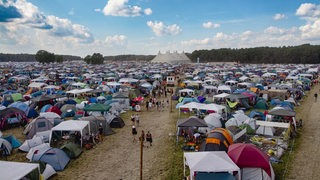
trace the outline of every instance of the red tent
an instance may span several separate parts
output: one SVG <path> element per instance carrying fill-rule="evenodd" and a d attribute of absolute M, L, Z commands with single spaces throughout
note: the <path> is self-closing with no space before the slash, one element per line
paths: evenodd
<path fill-rule="evenodd" d="M 59 115 L 63 114 L 62 113 L 60 109 L 56 106 L 52 106 L 45 112 L 53 112 Z"/>
<path fill-rule="evenodd" d="M 258 167 L 264 170 L 270 177 L 272 176 L 271 169 L 269 161 L 269 156 L 254 145 L 252 144 L 237 143 L 229 146 L 228 153 L 229 157 L 241 168 L 251 167 L 254 168 Z"/>

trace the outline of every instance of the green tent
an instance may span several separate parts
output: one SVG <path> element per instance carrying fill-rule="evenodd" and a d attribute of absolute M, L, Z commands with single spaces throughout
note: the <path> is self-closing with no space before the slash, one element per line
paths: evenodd
<path fill-rule="evenodd" d="M 85 105 L 84 111 L 96 111 L 103 112 L 108 111 L 111 107 L 111 106 L 103 104 L 97 103 L 94 103 L 90 104 L 86 106 Z"/>
<path fill-rule="evenodd" d="M 19 100 L 23 100 L 24 99 L 21 93 L 14 93 L 16 94 L 11 94 L 12 97 L 14 102 L 18 101 Z"/>
<path fill-rule="evenodd" d="M 81 149 L 80 145 L 75 143 L 70 142 L 66 144 L 61 147 L 60 149 L 64 151 L 69 157 L 70 158 L 76 158 L 82 153 L 82 149 Z"/>

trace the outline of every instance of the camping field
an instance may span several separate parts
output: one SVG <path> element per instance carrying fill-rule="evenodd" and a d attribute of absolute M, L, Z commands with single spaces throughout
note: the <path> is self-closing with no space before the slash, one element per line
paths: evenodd
<path fill-rule="evenodd" d="M 70 161 L 65 170 L 57 173 L 52 179 L 139 179 L 140 175 L 140 146 L 138 142 L 133 142 L 133 137 L 131 134 L 131 125 L 130 116 L 133 112 L 128 112 L 121 114 L 126 124 L 124 128 L 118 129 L 114 129 L 117 133 L 106 137 L 103 142 L 98 144 L 92 149 L 86 150 L 76 159 Z M 152 132 L 154 142 L 152 147 L 143 147 L 143 179 L 179 179 L 183 178 L 182 151 L 179 145 L 175 144 L 175 128 L 178 117 L 178 113 L 173 104 L 172 111 L 170 113 L 170 106 L 163 111 L 159 112 L 155 109 L 148 112 L 143 108 L 140 114 L 140 125 L 137 129 L 140 136 L 141 130 Z M 298 142 L 293 151 L 286 155 L 283 163 L 274 168 L 278 179 L 314 179 L 320 176 L 320 172 L 317 169 L 320 159 L 320 152 L 314 147 L 318 147 L 320 142 L 318 142 L 320 122 L 317 118 L 320 116 L 320 102 L 314 102 L 313 93 L 319 90 L 319 85 L 316 85 L 307 95 L 301 103 L 301 106 L 297 107 L 297 119 L 303 119 L 303 127 L 300 131 Z M 20 152 L 16 149 L 11 156 L 7 157 L 7 160 L 26 162 L 25 153 Z M 23 128 L 18 127 L 10 130 L 4 131 L 4 134 L 14 134 L 19 140 L 24 141 Z"/>

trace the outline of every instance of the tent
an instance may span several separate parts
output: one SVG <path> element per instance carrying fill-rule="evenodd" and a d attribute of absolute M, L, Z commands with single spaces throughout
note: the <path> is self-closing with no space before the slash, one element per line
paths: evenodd
<path fill-rule="evenodd" d="M 9 136 L 1 137 L 7 140 L 11 145 L 13 149 L 16 148 L 17 148 L 21 146 L 21 142 L 13 135 L 7 135 Z"/>
<path fill-rule="evenodd" d="M 220 114 L 216 113 L 212 113 L 204 117 L 204 120 L 208 126 L 208 128 L 199 128 L 199 132 L 201 132 L 206 133 L 206 129 L 208 133 L 209 132 L 213 129 L 216 128 L 221 128 L 222 126 L 221 119 L 222 121 L 222 116 Z"/>
<path fill-rule="evenodd" d="M 64 170 L 64 169 L 68 163 L 69 163 L 70 159 L 66 153 L 62 150 L 57 148 L 51 148 L 41 153 L 34 153 L 32 157 L 32 161 L 39 161 L 44 162 L 51 165 L 56 171 L 60 171 Z"/>
<path fill-rule="evenodd" d="M 71 142 L 69 143 L 68 143 L 64 145 L 60 148 L 62 150 L 67 154 L 69 158 L 77 158 L 82 152 L 82 151 L 81 147 L 77 144 Z"/>
<path fill-rule="evenodd" d="M 271 165 L 269 161 L 269 156 L 254 145 L 252 144 L 237 143 L 230 146 L 228 150 L 228 154 L 231 159 L 240 167 L 242 172 L 241 177 L 242 180 L 258 180 L 262 179 L 269 180 L 274 180 L 275 176 Z"/>
<path fill-rule="evenodd" d="M 59 124 L 51 129 L 52 130 L 50 135 L 49 140 L 50 144 L 55 141 L 60 139 L 63 135 L 62 133 L 63 131 L 72 132 L 70 131 L 77 132 L 75 131 L 80 132 L 81 138 L 81 147 L 82 145 L 82 137 L 87 133 L 91 134 L 90 130 L 90 126 L 88 121 L 74 120 L 67 120 L 69 121 L 64 121 Z"/>
<path fill-rule="evenodd" d="M 198 179 L 197 177 L 197 173 L 200 172 L 227 172 L 231 174 L 235 173 L 233 172 L 239 172 L 237 173 L 240 178 L 241 175 L 240 168 L 230 159 L 226 152 L 222 151 L 213 151 L 211 152 L 184 152 L 184 176 L 186 176 L 186 171 L 185 166 L 188 166 L 190 170 L 190 178 L 191 180 Z"/>
<path fill-rule="evenodd" d="M 254 106 L 255 109 L 263 109 L 264 110 L 268 109 L 268 105 L 266 100 L 262 98 L 260 98 L 256 103 Z"/>
<path fill-rule="evenodd" d="M 103 129 L 103 134 L 106 135 L 110 135 L 115 133 L 110 127 L 110 126 L 107 122 L 106 118 L 103 116 L 86 116 L 84 117 L 80 117 L 79 120 L 85 121 L 89 121 L 90 123 L 90 129 L 91 133 L 95 134 L 98 133 L 98 129 L 100 124 L 102 125 Z"/>
<path fill-rule="evenodd" d="M 12 144 L 11 146 L 10 142 L 3 138 L 0 138 L 0 147 L 2 150 L 2 154 L 0 155 L 5 156 L 11 155 L 12 149 Z"/>
<path fill-rule="evenodd" d="M 256 129 L 256 134 L 264 135 L 269 136 L 274 136 L 275 130 L 273 127 L 267 126 L 259 126 L 257 130 Z"/>
<path fill-rule="evenodd" d="M 19 150 L 26 152 L 30 152 L 28 151 L 33 147 L 37 146 L 44 143 L 43 139 L 40 137 L 35 137 L 31 139 L 25 140 L 19 148 Z"/>
<path fill-rule="evenodd" d="M 46 130 L 51 130 L 54 125 L 51 121 L 46 118 L 42 117 L 38 117 L 27 124 L 26 128 L 24 129 L 23 134 L 25 134 L 27 139 L 31 139 L 37 132 L 48 131 Z"/>
<path fill-rule="evenodd" d="M 9 128 L 9 126 L 18 124 L 23 125 L 27 123 L 28 121 L 28 119 L 25 113 L 19 109 L 11 107 L 12 108 L 8 108 L 1 110 L 0 111 L 0 130 Z"/>
<path fill-rule="evenodd" d="M 23 102 L 18 101 L 16 102 L 15 102 L 9 105 L 8 107 L 12 107 L 22 110 L 27 116 L 28 114 L 30 109 L 28 105 L 27 104 Z"/>
<path fill-rule="evenodd" d="M 227 153 L 228 148 L 232 143 L 233 145 L 233 138 L 227 129 L 221 128 L 216 128 L 213 130 L 208 134 L 205 142 L 204 151 L 226 151 Z"/>
<path fill-rule="evenodd" d="M 97 103 L 94 103 L 90 104 L 86 106 L 85 105 L 84 111 L 95 111 L 104 112 L 108 111 L 111 107 L 111 106 L 103 104 Z"/>
<path fill-rule="evenodd" d="M 111 121 L 109 125 L 110 125 L 111 128 L 120 128 L 124 127 L 125 124 L 123 120 L 120 116 L 115 116 Z"/>
<path fill-rule="evenodd" d="M 61 111 L 57 106 L 52 106 L 48 108 L 45 112 L 53 112 L 59 115 L 63 114 L 62 113 L 62 109 Z"/>
<path fill-rule="evenodd" d="M 47 104 L 45 105 L 41 108 L 40 112 L 47 112 L 50 107 L 51 109 L 52 105 L 51 104 Z M 50 112 L 52 112 L 51 110 Z"/>
<path fill-rule="evenodd" d="M 33 163 L 12 162 L 10 162 L 12 161 L 0 161 L 0 169 L 1 179 L 7 180 L 20 179 L 24 179 L 24 177 L 27 177 L 27 179 L 40 179 L 40 169 L 39 164 Z"/>
<path fill-rule="evenodd" d="M 47 143 L 42 143 L 30 148 L 26 156 L 26 158 L 30 160 L 31 162 L 33 157 L 36 154 L 43 154 L 43 153 L 51 148 L 49 144 Z"/>
<path fill-rule="evenodd" d="M 207 123 L 204 120 L 194 116 L 192 116 L 186 119 L 179 120 L 177 124 L 178 127 L 207 127 Z"/>

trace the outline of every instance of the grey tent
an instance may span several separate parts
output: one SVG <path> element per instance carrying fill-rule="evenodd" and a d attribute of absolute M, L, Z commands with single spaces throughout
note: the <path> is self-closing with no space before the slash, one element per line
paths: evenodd
<path fill-rule="evenodd" d="M 28 124 L 23 132 L 23 134 L 25 134 L 27 139 L 31 139 L 37 132 L 41 132 L 49 130 L 51 130 L 54 125 L 53 124 L 51 121 L 44 117 L 39 117 L 28 123 Z"/>
<path fill-rule="evenodd" d="M 28 151 L 33 147 L 37 146 L 44 143 L 43 139 L 40 137 L 34 137 L 34 138 L 26 140 L 25 141 L 19 148 L 19 150 L 26 152 L 30 152 Z"/>
<path fill-rule="evenodd" d="M 179 120 L 178 125 L 178 127 L 207 127 L 207 123 L 204 120 L 194 116 L 192 116 L 186 119 Z"/>
<path fill-rule="evenodd" d="M 296 114 L 294 111 L 288 110 L 284 108 L 280 107 L 276 107 L 274 108 L 271 110 L 270 110 L 268 114 L 273 115 L 283 116 L 287 116 L 294 117 Z"/>
<path fill-rule="evenodd" d="M 122 118 L 118 116 L 115 116 L 111 121 L 109 125 L 110 125 L 111 128 L 120 128 L 124 127 L 125 124 Z"/>
<path fill-rule="evenodd" d="M 99 126 L 101 124 L 103 128 L 103 134 L 106 135 L 110 135 L 115 133 L 110 127 L 106 120 L 104 116 L 87 116 L 79 118 L 79 120 L 89 121 L 90 123 L 90 129 L 91 133 L 97 134 Z"/>

